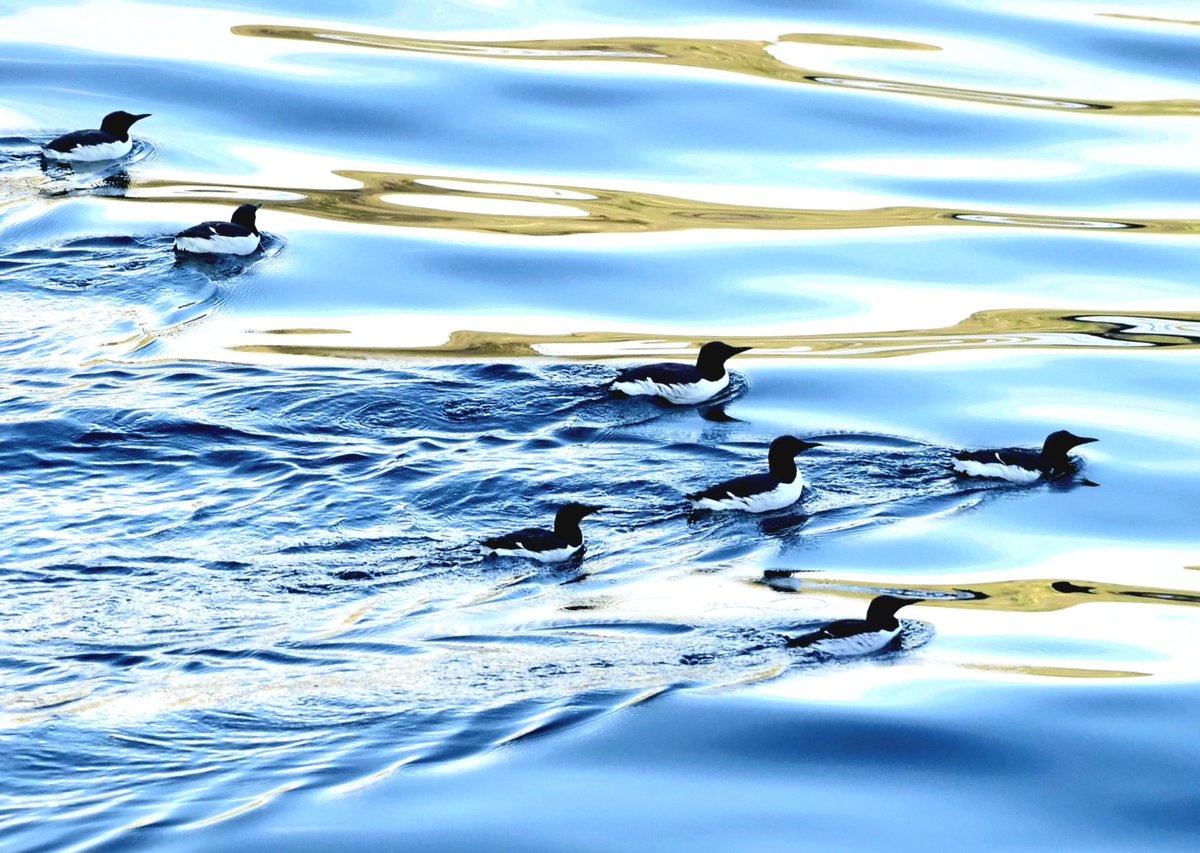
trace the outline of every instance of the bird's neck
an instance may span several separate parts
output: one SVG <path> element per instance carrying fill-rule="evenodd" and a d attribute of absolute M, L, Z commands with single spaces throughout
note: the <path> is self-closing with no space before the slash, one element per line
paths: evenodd
<path fill-rule="evenodd" d="M 109 125 L 102 123 L 100 129 L 103 132 L 108 133 L 115 137 L 120 141 L 125 142 L 129 140 L 129 128 L 119 126 Z"/>
<path fill-rule="evenodd" d="M 1071 470 L 1071 465 L 1067 451 L 1060 451 L 1050 450 L 1044 447 L 1040 454 L 1043 466 L 1049 473 L 1065 473 Z"/>
<path fill-rule="evenodd" d="M 794 458 L 791 454 L 783 452 L 770 452 L 769 457 L 769 472 L 782 483 L 793 483 L 799 474 Z"/>
<path fill-rule="evenodd" d="M 697 370 L 699 371 L 703 379 L 710 381 L 718 381 L 726 375 L 725 363 L 698 359 L 696 365 Z"/>
<path fill-rule="evenodd" d="M 582 533 L 578 520 L 571 518 L 556 518 L 554 528 L 555 534 L 563 539 L 573 546 L 582 545 Z"/>
<path fill-rule="evenodd" d="M 899 621 L 894 611 L 883 610 L 868 608 L 866 620 L 871 627 L 880 630 L 891 631 L 896 630 L 899 626 Z"/>
<path fill-rule="evenodd" d="M 881 630 L 891 631 L 896 630 L 899 626 L 899 620 L 895 614 L 891 614 L 867 620 L 871 626 Z"/>

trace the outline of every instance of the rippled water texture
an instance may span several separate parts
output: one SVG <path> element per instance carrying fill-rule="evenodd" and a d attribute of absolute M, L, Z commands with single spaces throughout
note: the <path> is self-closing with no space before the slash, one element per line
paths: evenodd
<path fill-rule="evenodd" d="M 0 660 L 0 846 L 5 850 L 574 850 L 806 848 L 1191 850 L 1200 834 L 1197 641 L 1200 624 L 1200 402 L 1200 17 L 1193 2 L 591 2 L 277 3 L 106 3 L 15 3 L 0 8 Z M 683 409 L 606 393 L 617 368 L 643 359 L 690 359 L 697 343 L 718 338 L 743 347 L 730 391 L 711 405 Z M 690 512 L 684 493 L 763 466 L 768 441 L 786 432 L 822 443 L 799 459 L 809 486 L 797 507 L 761 517 Z M 954 479 L 948 462 L 955 449 L 1036 444 L 1059 427 L 1093 437 L 1071 478 L 1027 488 Z M 862 610 L 882 590 L 913 595 L 898 648 L 867 660 L 834 662 L 785 647 L 785 636 Z M 549 520 L 570 499 L 605 506 L 584 522 L 588 553 L 559 568 L 481 557 L 481 537 Z M 80 169 L 42 162 L 38 145 L 118 109 L 148 113 L 127 160 Z M 175 258 L 173 233 L 257 201 L 265 247 L 247 259 Z"/>

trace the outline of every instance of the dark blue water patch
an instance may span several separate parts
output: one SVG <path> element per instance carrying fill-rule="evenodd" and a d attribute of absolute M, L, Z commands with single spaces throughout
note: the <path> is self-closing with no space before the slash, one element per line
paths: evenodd
<path fill-rule="evenodd" d="M 253 383 L 198 366 L 86 371 L 71 378 L 71 406 L 56 402 L 56 428 L 43 431 L 36 400 L 20 402 L 27 419 L 3 428 L 13 437 L 10 475 L 41 467 L 57 489 L 79 494 L 88 510 L 62 523 L 62 530 L 115 531 L 124 517 L 124 534 L 179 544 L 255 517 L 273 532 L 255 541 L 240 537 L 234 551 L 209 558 L 251 566 L 269 554 L 327 560 L 324 577 L 379 578 L 389 549 L 416 549 L 426 560 L 454 562 L 472 539 L 525 523 L 547 525 L 557 505 L 568 500 L 590 500 L 610 507 L 590 529 L 598 538 L 591 552 L 627 552 L 673 541 L 711 542 L 713 560 L 753 552 L 768 537 L 798 537 L 906 518 L 979 500 L 946 473 L 946 451 L 890 436 L 850 435 L 843 447 L 837 434 L 821 434 L 828 446 L 800 461 L 811 485 L 798 507 L 763 518 L 735 514 L 682 524 L 690 510 L 682 494 L 714 480 L 765 467 L 765 440 L 749 425 L 723 424 L 721 443 L 669 440 L 690 435 L 703 421 L 693 409 L 653 407 L 659 418 L 626 423 L 629 402 L 596 397 L 596 379 L 608 374 L 594 365 L 541 365 L 507 369 L 503 386 L 478 381 L 490 371 L 476 365 L 380 370 L 343 370 L 332 387 L 323 371 L 253 371 Z M 465 405 L 488 400 L 488 415 L 466 421 L 427 418 L 448 394 Z M 132 516 L 103 504 L 119 483 L 128 494 Z M 186 513 L 146 511 L 169 494 L 172 507 L 192 506 Z M 408 527 L 405 534 L 354 534 L 380 525 Z M 114 408 L 114 399 L 139 399 L 138 388 L 149 408 Z M 301 529 L 331 531 L 333 536 L 300 535 Z"/>
<path fill-rule="evenodd" d="M 168 241 L 158 238 L 146 240 L 127 236 L 83 238 L 84 246 L 71 239 L 50 246 L 29 244 L 25 239 L 0 253 L 0 303 L 9 318 L 0 337 L 0 346 L 10 358 L 46 367 L 59 361 L 73 365 L 103 355 L 128 353 L 141 349 L 146 357 L 145 344 L 157 335 L 220 309 L 220 290 L 210 277 L 175 274 Z"/>
<path fill-rule="evenodd" d="M 0 234 L 6 241 L 0 256 L 0 303 L 9 319 L 0 330 L 0 350 L 24 363 L 62 361 L 75 366 L 93 359 L 133 355 L 150 360 L 162 353 L 162 336 L 223 310 L 227 289 L 253 276 L 255 264 L 268 261 L 285 250 L 285 240 L 268 235 L 261 250 L 248 258 L 181 261 L 172 250 L 172 232 L 112 234 L 113 225 L 88 218 L 92 208 L 77 203 L 56 201 L 47 207 L 38 202 L 12 209 L 8 217 L 0 213 Z"/>
<path fill-rule="evenodd" d="M 126 294 L 134 305 L 138 296 L 144 301 L 147 296 L 144 275 L 165 279 L 173 262 L 168 241 L 163 237 L 139 238 L 129 234 L 75 239 L 51 246 L 10 247 L 0 258 L 0 271 L 4 279 L 47 291 L 79 292 L 89 288 L 106 287 L 110 293 L 128 277 L 138 276 L 137 282 L 128 282 Z M 130 292 L 135 284 L 139 286 L 137 293 Z"/>
<path fill-rule="evenodd" d="M 36 165 L 42 158 L 40 151 L 41 145 L 54 137 L 47 137 L 41 141 L 25 136 L 14 136 L 10 137 L 0 137 L 0 174 L 6 173 L 13 169 L 22 166 Z"/>
<path fill-rule="evenodd" d="M 552 645 L 564 646 L 570 644 L 570 640 L 566 638 L 516 634 L 518 635 L 460 635 L 429 637 L 426 642 L 444 644 L 456 644 L 470 646 L 527 645 L 541 646 Z"/>
<path fill-rule="evenodd" d="M 611 654 L 645 656 L 648 665 L 674 653 L 660 647 L 669 634 L 655 633 L 633 650 L 626 635 L 617 643 L 592 640 L 583 661 L 574 642 L 547 636 L 476 635 L 453 638 L 489 655 L 503 648 L 533 655 L 513 662 L 513 670 L 477 668 L 471 656 L 439 657 L 437 675 L 411 669 L 410 677 L 394 683 L 381 669 L 374 678 L 366 673 L 351 674 L 353 689 L 328 692 L 314 703 L 275 702 L 260 690 L 251 710 L 227 709 L 173 712 L 147 719 L 121 718 L 108 725 L 78 727 L 66 719 L 43 727 L 41 746 L 21 745 L 13 754 L 11 785 L 16 797 L 40 814 L 35 802 L 48 791 L 35 783 L 49 765 L 73 771 L 55 784 L 54 801 L 85 811 L 94 779 L 134 786 L 137 797 L 124 809 L 157 809 L 153 826 L 168 827 L 211 816 L 235 801 L 251 801 L 277 778 L 297 778 L 302 786 L 332 787 L 363 773 L 369 765 L 379 770 L 393 763 L 440 764 L 486 753 L 508 743 L 563 730 L 647 696 L 646 687 L 585 688 L 544 699 L 547 685 L 584 678 L 592 684 L 599 663 L 611 669 Z M 165 654 L 181 658 L 174 678 L 226 678 L 226 664 L 254 663 L 279 690 L 280 669 L 309 669 L 335 648 L 318 643 L 289 649 L 234 649 L 212 646 L 174 647 Z M 336 653 L 377 660 L 375 666 L 399 666 L 403 658 L 419 659 L 418 647 L 375 643 L 338 643 Z M 75 656 L 104 670 L 140 669 L 124 653 L 96 651 Z M 326 668 L 323 680 L 343 678 L 348 674 Z M 472 696 L 482 687 L 491 699 L 480 705 Z M 219 803 L 206 796 L 215 785 L 224 793 Z M 443 645 L 435 634 L 423 641 L 427 649 Z M 454 684 L 465 677 L 469 693 L 459 693 Z M 510 687 L 526 681 L 536 693 Z M 110 680 L 104 688 L 110 693 L 120 685 Z M 656 691 L 668 689 L 670 677 Z"/>
<path fill-rule="evenodd" d="M 85 663 L 100 663 L 119 668 L 128 668 L 147 663 L 152 659 L 142 655 L 137 655 L 120 652 L 86 652 L 67 656 L 67 660 L 73 660 Z"/>
<path fill-rule="evenodd" d="M 40 567 L 37 571 L 25 577 L 44 583 L 72 583 L 81 577 L 96 576 L 113 576 L 151 574 L 156 570 L 148 567 L 120 564 L 94 564 L 66 563 L 64 564 L 51 564 Z M 142 559 L 148 562 L 156 561 L 155 557 L 143 557 Z M 170 558 L 170 562 L 185 562 L 181 559 Z M 16 577 L 8 579 L 15 581 Z"/>
<path fill-rule="evenodd" d="M 671 635 L 687 633 L 696 630 L 695 626 L 672 623 L 623 621 L 594 621 L 592 622 L 567 622 L 539 627 L 534 630 L 550 632 L 559 631 L 577 632 L 620 633 L 628 632 L 643 635 L 647 634 L 652 635 L 662 634 Z"/>
<path fill-rule="evenodd" d="M 115 235 L 75 238 L 50 246 L 25 245 L 10 249 L 0 256 L 0 280 L 20 281 L 27 286 L 52 291 L 85 291 L 92 288 L 103 288 L 107 296 L 120 287 L 131 304 L 145 303 L 154 295 L 153 284 L 185 286 L 198 279 L 190 273 L 199 272 L 206 279 L 219 282 L 231 279 L 247 271 L 253 262 L 279 254 L 285 243 L 281 238 L 265 237 L 262 248 L 252 256 L 231 258 L 208 255 L 192 256 L 172 252 L 173 234 L 147 234 L 143 235 Z"/>

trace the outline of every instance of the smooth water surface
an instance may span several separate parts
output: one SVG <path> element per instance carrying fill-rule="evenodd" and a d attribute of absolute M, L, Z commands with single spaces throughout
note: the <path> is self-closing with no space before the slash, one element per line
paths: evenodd
<path fill-rule="evenodd" d="M 1197 745 L 1200 506 L 1200 175 L 1200 23 L 1191 2 L 590 2 L 272 3 L 105 2 L 0 6 L 0 568 L 0 753 L 0 845 L 6 850 L 257 849 L 732 850 L 834 843 L 846 849 L 1192 849 L 1200 832 Z M 686 358 L 711 338 L 756 348 L 735 360 L 732 390 L 713 404 L 687 409 L 611 397 L 606 386 L 623 363 Z M 799 460 L 810 485 L 796 508 L 758 517 L 690 512 L 683 493 L 762 466 L 768 441 L 787 431 L 822 443 Z M 954 479 L 947 464 L 955 448 L 1036 444 L 1059 427 L 1092 437 L 1072 478 L 1027 488 Z M 861 611 L 881 590 L 914 594 L 898 649 L 867 660 L 831 663 L 785 647 L 784 635 Z M 549 520 L 570 499 L 606 507 L 585 523 L 587 555 L 560 568 L 480 556 L 481 537 Z M 150 113 L 127 161 L 78 170 L 41 161 L 37 145 L 116 109 Z M 265 247 L 248 259 L 175 258 L 174 232 L 258 201 Z"/>

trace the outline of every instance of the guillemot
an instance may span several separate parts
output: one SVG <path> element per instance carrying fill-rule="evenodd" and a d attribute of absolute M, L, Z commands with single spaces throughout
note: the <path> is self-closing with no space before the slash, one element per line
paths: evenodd
<path fill-rule="evenodd" d="M 964 451 L 953 454 L 952 469 L 964 477 L 983 477 L 1004 479 L 1015 483 L 1028 484 L 1043 478 L 1059 477 L 1074 472 L 1074 467 L 1067 454 L 1073 447 L 1096 441 L 1096 438 L 1077 436 L 1064 429 L 1050 434 L 1046 439 L 1040 452 L 1032 449 L 1012 448 L 970 451 Z"/>
<path fill-rule="evenodd" d="M 569 503 L 557 510 L 553 530 L 538 528 L 526 528 L 510 533 L 487 539 L 482 542 L 483 553 L 488 556 L 513 556 L 526 557 L 547 563 L 561 562 L 569 559 L 583 550 L 584 540 L 579 524 L 581 519 L 600 510 L 599 506 Z"/>
<path fill-rule="evenodd" d="M 209 221 L 198 224 L 178 233 L 175 238 L 174 247 L 177 252 L 246 255 L 258 250 L 261 243 L 261 236 L 256 226 L 255 217 L 260 204 L 243 204 L 234 211 L 230 222 Z"/>
<path fill-rule="evenodd" d="M 58 137 L 43 146 L 43 155 L 48 159 L 69 161 L 92 162 L 122 158 L 131 151 L 133 143 L 128 131 L 135 122 L 150 116 L 150 114 L 131 114 L 121 110 L 104 116 L 100 129 L 79 130 Z"/>
<path fill-rule="evenodd" d="M 830 655 L 845 656 L 867 654 L 884 649 L 892 643 L 900 633 L 901 625 L 895 614 L 901 607 L 920 602 L 922 599 L 912 599 L 882 594 L 870 602 L 865 619 L 845 619 L 833 621 L 814 631 L 795 637 L 787 638 L 787 647 L 797 647 Z"/>
<path fill-rule="evenodd" d="M 648 395 L 661 397 L 674 404 L 692 404 L 707 401 L 728 387 L 729 376 L 724 363 L 734 355 L 751 349 L 751 347 L 732 347 L 720 341 L 712 341 L 701 346 L 694 365 L 674 363 L 656 363 L 623 369 L 611 385 L 612 389 L 631 396 Z"/>
<path fill-rule="evenodd" d="M 741 510 L 757 513 L 772 511 L 792 505 L 800 498 L 804 485 L 803 479 L 795 463 L 795 456 L 821 444 L 786 435 L 772 441 L 768 453 L 769 472 L 743 476 L 719 483 L 704 490 L 686 495 L 698 509 L 728 510 Z"/>

